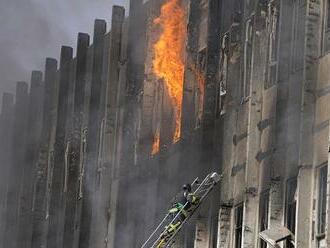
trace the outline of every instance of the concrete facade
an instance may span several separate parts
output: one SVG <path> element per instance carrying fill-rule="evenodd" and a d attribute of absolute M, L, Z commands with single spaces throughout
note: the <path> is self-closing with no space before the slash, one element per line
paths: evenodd
<path fill-rule="evenodd" d="M 1 171 L 7 175 L 0 188 L 0 215 L 0 248 L 60 248 L 122 248 L 140 247 L 164 216 L 173 198 L 183 184 L 214 171 L 224 174 L 223 179 L 178 237 L 174 247 L 195 248 L 264 248 L 275 242 L 275 247 L 321 248 L 330 246 L 330 170 L 328 164 L 329 151 L 330 33 L 330 2 L 325 0 L 220 0 L 189 1 L 185 0 L 131 0 L 129 16 L 125 18 L 125 10 L 119 6 L 113 6 L 111 27 L 107 33 L 105 20 L 95 20 L 93 45 L 89 40 L 89 35 L 80 33 L 78 37 L 76 58 L 71 47 L 62 47 L 60 65 L 53 59 L 47 58 L 44 79 L 41 72 L 32 72 L 30 96 L 27 84 L 18 82 L 15 102 L 11 95 L 5 95 L 0 118 Z M 184 47 L 184 75 L 182 96 L 181 136 L 173 143 L 175 108 L 163 78 L 158 78 L 154 70 L 155 44 L 164 30 L 154 25 L 169 1 L 185 12 L 186 32 Z"/>

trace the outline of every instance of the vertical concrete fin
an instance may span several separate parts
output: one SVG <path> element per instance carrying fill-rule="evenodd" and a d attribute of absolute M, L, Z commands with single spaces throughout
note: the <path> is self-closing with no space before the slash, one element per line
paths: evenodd
<path fill-rule="evenodd" d="M 83 118 L 83 114 L 86 84 L 87 62 L 87 56 L 90 38 L 88 34 L 78 33 L 76 64 L 75 72 L 75 81 L 73 107 L 72 127 L 69 128 L 67 136 L 68 153 L 67 166 L 69 169 L 66 175 L 65 213 L 64 214 L 64 227 L 63 248 L 69 248 L 76 247 L 78 243 L 79 235 L 81 201 L 77 201 L 79 198 L 79 185 L 81 178 L 81 139 Z"/>
<path fill-rule="evenodd" d="M 6 208 L 6 224 L 4 236 L 4 247 L 17 247 L 18 233 L 18 227 L 19 197 L 23 179 L 26 142 L 26 136 L 28 112 L 28 84 L 25 82 L 17 82 L 16 89 L 16 98 L 14 119 L 13 128 L 12 142 L 11 153 L 11 164 L 8 179 L 7 201 Z"/>
<path fill-rule="evenodd" d="M 94 202 L 95 192 L 98 179 L 98 171 L 97 164 L 99 149 L 99 143 L 100 129 L 102 118 L 100 111 L 101 107 L 101 99 L 104 99 L 102 90 L 102 80 L 104 56 L 104 44 L 106 29 L 106 22 L 103 20 L 97 19 L 94 24 L 93 53 L 93 58 L 91 86 L 91 93 L 89 106 L 88 133 L 87 137 L 86 162 L 84 165 L 84 175 L 82 183 L 82 201 L 81 220 L 80 227 L 79 248 L 88 248 L 92 242 L 91 238 L 93 207 L 92 202 Z"/>
<path fill-rule="evenodd" d="M 54 150 L 54 166 L 52 169 L 52 183 L 51 188 L 49 216 L 49 225 L 47 239 L 47 247 L 52 248 L 62 247 L 64 213 L 63 194 L 64 181 L 65 163 L 65 149 L 66 145 L 65 142 L 67 122 L 67 114 L 69 110 L 69 96 L 71 73 L 71 68 L 73 52 L 73 48 L 66 46 L 62 46 L 61 53 L 59 75 L 59 89 L 58 100 L 57 117 Z"/>
<path fill-rule="evenodd" d="M 47 57 L 45 65 L 44 90 L 43 109 L 43 121 L 41 134 L 40 147 L 36 164 L 34 188 L 34 193 L 32 205 L 32 230 L 31 247 L 34 248 L 42 247 L 46 246 L 46 242 L 47 230 L 46 226 L 48 222 L 47 219 L 47 201 L 49 200 L 48 189 L 49 184 L 48 180 L 50 164 L 48 164 L 48 157 L 51 140 L 52 125 L 55 126 L 54 109 L 56 92 L 57 64 L 57 60 Z"/>
<path fill-rule="evenodd" d="M 27 125 L 26 146 L 25 150 L 22 183 L 21 189 L 19 193 L 19 216 L 18 220 L 19 226 L 17 241 L 18 241 L 18 247 L 27 247 L 31 244 L 32 232 L 32 210 L 33 189 L 35 169 L 35 165 L 38 155 L 39 144 L 41 135 L 43 107 L 43 91 L 44 87 L 43 82 L 43 73 L 40 71 L 32 71 L 31 78 L 31 83 L 29 99 Z"/>

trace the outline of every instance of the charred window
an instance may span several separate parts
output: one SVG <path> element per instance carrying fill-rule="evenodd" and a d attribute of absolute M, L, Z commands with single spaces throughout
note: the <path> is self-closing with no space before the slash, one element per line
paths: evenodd
<path fill-rule="evenodd" d="M 326 222 L 326 210 L 327 184 L 327 175 L 328 175 L 327 171 L 328 169 L 326 165 L 319 170 L 319 179 L 318 206 L 318 234 L 321 235 L 325 234 Z"/>
<path fill-rule="evenodd" d="M 294 179 L 290 179 L 287 181 L 286 190 L 286 216 L 285 214 L 286 220 L 286 225 L 289 230 L 294 234 L 295 234 L 296 216 L 297 195 L 297 178 L 292 178 Z M 291 242 L 287 241 L 286 247 L 289 248 L 294 248 L 293 244 Z"/>
<path fill-rule="evenodd" d="M 229 47 L 229 35 L 227 32 L 222 39 L 220 56 L 218 82 L 219 82 L 217 88 L 217 108 L 216 112 L 217 118 L 218 118 L 226 112 L 225 107 L 225 99 L 227 92 L 227 83 L 228 67 Z"/>
<path fill-rule="evenodd" d="M 243 225 L 243 204 L 242 204 L 238 206 L 237 206 L 234 211 L 235 211 L 235 227 L 234 231 L 235 237 L 235 243 L 234 247 L 236 248 L 240 248 L 242 247 L 242 243 Z"/>
<path fill-rule="evenodd" d="M 207 48 L 205 48 L 200 51 L 199 50 L 198 57 L 198 67 L 197 69 L 202 72 L 204 73 L 206 70 L 206 57 L 207 59 L 206 54 L 207 56 L 206 52 Z"/>
<path fill-rule="evenodd" d="M 279 17 L 279 10 L 278 6 L 274 0 L 273 2 L 269 3 L 267 17 L 267 21 L 268 43 L 268 60 L 267 75 L 267 79 L 265 87 L 268 88 L 276 84 L 277 80 L 278 56 L 277 47 L 278 49 L 278 45 Z"/>
<path fill-rule="evenodd" d="M 243 14 L 243 8 L 242 1 L 238 1 L 236 0 L 235 3 L 235 10 L 231 17 L 230 37 L 231 47 L 231 53 L 233 53 L 238 52 L 239 48 L 239 43 L 241 42 L 242 38 L 242 31 L 241 33 Z"/>
<path fill-rule="evenodd" d="M 241 40 L 241 32 L 240 30 L 242 21 L 243 13 L 243 8 L 242 1 L 235 1 L 235 10 L 233 14 L 232 15 L 231 35 L 231 42 L 234 43 L 239 43 Z"/>
<path fill-rule="evenodd" d="M 196 128 L 198 128 L 201 126 L 203 115 L 204 106 L 205 92 L 205 82 L 206 84 L 205 76 L 207 60 L 207 48 L 204 48 L 198 52 L 197 61 L 197 67 L 193 69 L 198 83 L 197 87 L 196 96 L 196 106 L 198 106 L 196 109 L 197 113 L 195 114 L 197 115 Z"/>
<path fill-rule="evenodd" d="M 260 221 L 259 224 L 260 228 L 260 232 L 262 232 L 268 229 L 269 208 L 269 191 L 265 191 L 267 192 L 262 193 L 260 197 L 259 216 Z M 260 248 L 267 248 L 267 244 L 265 241 L 261 240 L 260 241 Z"/>
<path fill-rule="evenodd" d="M 253 30 L 253 18 L 251 18 L 246 22 L 245 27 L 245 32 L 244 53 L 244 75 L 242 89 L 241 88 L 242 94 L 242 98 L 244 99 L 249 96 L 250 92 L 250 82 L 251 74 L 252 54 L 252 50 Z"/>

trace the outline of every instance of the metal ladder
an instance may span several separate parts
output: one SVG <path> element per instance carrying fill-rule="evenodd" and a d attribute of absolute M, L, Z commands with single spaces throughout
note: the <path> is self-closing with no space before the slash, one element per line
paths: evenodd
<path fill-rule="evenodd" d="M 185 208 L 189 202 L 186 203 L 181 210 L 177 213 L 174 218 L 169 212 L 165 217 L 160 223 L 142 246 L 141 248 L 169 248 L 175 241 L 177 235 L 185 224 L 192 216 L 215 186 L 222 178 L 222 176 L 215 172 L 213 172 L 206 176 L 204 180 L 200 184 L 197 177 L 191 185 L 193 190 L 193 194 L 197 197 L 198 201 L 197 205 L 192 205 L 187 212 L 187 216 L 181 224 L 180 218 Z M 180 222 L 176 229 L 173 233 L 168 233 L 168 226 L 173 225 Z"/>

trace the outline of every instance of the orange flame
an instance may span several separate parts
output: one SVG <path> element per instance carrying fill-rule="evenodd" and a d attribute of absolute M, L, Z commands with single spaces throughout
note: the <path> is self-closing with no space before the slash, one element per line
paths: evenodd
<path fill-rule="evenodd" d="M 153 156 L 159 152 L 160 148 L 160 134 L 158 130 L 155 135 L 153 144 L 152 149 L 152 154 L 151 152 L 152 156 Z"/>
<path fill-rule="evenodd" d="M 168 0 L 162 7 L 160 16 L 154 20 L 154 24 L 161 26 L 161 33 L 157 42 L 155 43 L 154 48 L 153 71 L 158 78 L 162 79 L 165 84 L 165 88 L 169 94 L 175 113 L 175 130 L 173 140 L 173 142 L 177 142 L 181 136 L 181 126 L 182 104 L 183 91 L 184 71 L 184 59 L 185 43 L 187 34 L 186 29 L 186 12 L 182 2 L 182 0 Z"/>

